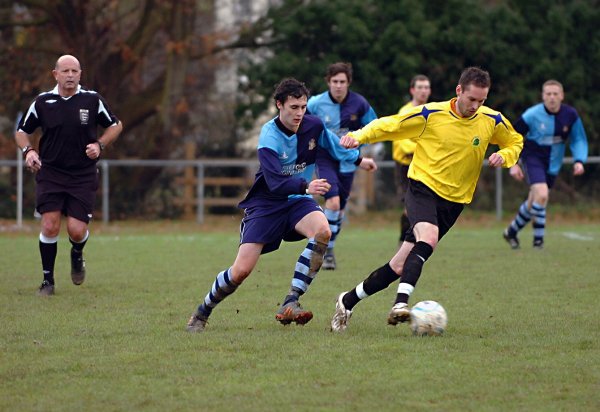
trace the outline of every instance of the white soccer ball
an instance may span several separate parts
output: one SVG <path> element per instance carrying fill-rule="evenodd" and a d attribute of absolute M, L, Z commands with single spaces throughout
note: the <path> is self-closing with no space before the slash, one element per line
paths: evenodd
<path fill-rule="evenodd" d="M 410 326 L 414 336 L 439 336 L 443 334 L 447 325 L 447 314 L 444 308 L 438 302 L 430 300 L 419 302 L 412 307 L 411 312 L 411 321 Z"/>

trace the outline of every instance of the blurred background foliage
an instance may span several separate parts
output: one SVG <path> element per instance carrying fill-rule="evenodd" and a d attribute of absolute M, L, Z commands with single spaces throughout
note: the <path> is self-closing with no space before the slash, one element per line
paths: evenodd
<path fill-rule="evenodd" d="M 590 143 L 590 155 L 600 154 L 599 128 L 600 40 L 597 27 L 600 16 L 599 1 L 435 0 L 424 2 L 413 0 L 233 0 L 225 3 L 214 0 L 26 0 L 0 2 L 0 158 L 14 158 L 13 127 L 19 111 L 24 111 L 36 95 L 55 86 L 51 71 L 58 56 L 67 53 L 77 56 L 83 65 L 82 85 L 101 92 L 126 127 L 118 143 L 106 152 L 108 158 L 190 158 L 183 150 L 186 142 L 193 142 L 196 148 L 191 157 L 229 157 L 252 156 L 258 125 L 272 113 L 272 87 L 285 76 L 303 80 L 315 94 L 326 90 L 324 75 L 328 63 L 348 60 L 354 67 L 353 89 L 366 97 L 380 116 L 392 114 L 409 99 L 408 84 L 413 74 L 422 73 L 430 77 L 432 84 L 432 101 L 452 98 L 459 75 L 463 67 L 475 65 L 490 71 L 493 84 L 487 103 L 514 121 L 524 109 L 539 101 L 541 84 L 552 77 L 564 83 L 567 103 L 576 107 L 582 117 Z M 131 215 L 133 208 L 143 214 L 144 203 L 152 204 L 152 216 L 177 217 L 168 198 L 178 191 L 169 175 L 177 172 L 148 168 L 115 170 L 112 192 L 118 215 Z M 579 200 L 578 193 L 591 200 L 600 190 L 600 168 L 590 165 L 585 176 L 572 182 L 567 175 L 564 186 L 576 185 L 566 202 Z M 15 180 L 11 176 L 0 178 L 0 189 L 8 193 Z M 0 208 L 10 214 L 11 200 L 3 199 Z M 167 208 L 156 205 L 156 199 L 164 199 Z M 484 176 L 483 187 L 492 187 Z"/>

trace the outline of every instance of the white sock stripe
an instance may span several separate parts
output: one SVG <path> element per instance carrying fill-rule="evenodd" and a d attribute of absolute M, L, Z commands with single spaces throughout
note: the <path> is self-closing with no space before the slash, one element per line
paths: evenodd
<path fill-rule="evenodd" d="M 301 256 L 305 257 L 305 258 L 310 260 L 312 254 L 312 250 L 306 248 L 302 251 Z"/>
<path fill-rule="evenodd" d="M 325 208 L 324 213 L 328 221 L 335 221 L 339 220 L 340 215 L 340 211 L 339 210 L 335 211 L 331 209 L 326 209 Z"/>
<path fill-rule="evenodd" d="M 304 292 L 306 292 L 308 288 L 309 285 L 305 282 L 299 279 L 295 278 L 293 278 L 291 283 L 292 287 L 298 288 Z"/>
<path fill-rule="evenodd" d="M 298 262 L 296 262 L 295 268 L 295 272 L 298 272 L 303 274 L 306 275 L 309 273 L 309 267 L 302 263 Z"/>
<path fill-rule="evenodd" d="M 361 300 L 369 296 L 364 290 L 363 283 L 365 282 L 362 282 L 356 286 L 356 293 L 359 299 L 361 299 Z"/>
<path fill-rule="evenodd" d="M 407 283 L 400 283 L 398 287 L 398 293 L 406 294 L 410 296 L 414 290 L 416 288 L 415 287 Z"/>
<path fill-rule="evenodd" d="M 57 243 L 59 237 L 58 236 L 54 237 L 47 237 L 40 233 L 39 238 L 39 240 L 43 243 L 51 244 L 52 243 Z"/>
<path fill-rule="evenodd" d="M 535 202 L 533 202 L 531 207 L 532 211 L 537 211 L 537 212 L 546 210 L 545 209 L 545 206 L 542 205 Z"/>
<path fill-rule="evenodd" d="M 80 241 L 76 241 L 74 240 L 69 236 L 70 241 L 78 244 L 83 243 L 88 240 L 89 236 L 89 230 L 87 230 L 85 235 L 83 239 Z"/>

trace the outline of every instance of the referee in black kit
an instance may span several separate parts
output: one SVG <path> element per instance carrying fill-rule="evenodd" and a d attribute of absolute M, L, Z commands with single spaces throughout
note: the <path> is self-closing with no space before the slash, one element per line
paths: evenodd
<path fill-rule="evenodd" d="M 85 278 L 85 262 L 83 258 L 83 249 L 89 237 L 88 225 L 92 215 L 98 184 L 98 172 L 96 164 L 104 148 L 115 140 L 122 131 L 122 124 L 112 113 L 104 99 L 94 91 L 80 87 L 81 69 L 79 61 L 72 55 L 63 55 L 58 59 L 52 72 L 57 83 L 55 89 L 39 94 L 20 121 L 15 136 L 16 143 L 21 148 L 27 168 L 36 174 L 36 209 L 41 215 L 41 232 L 39 236 L 39 245 L 44 279 L 37 293 L 41 296 L 54 295 L 54 268 L 61 222 L 61 214 L 67 216 L 67 228 L 71 247 L 71 279 L 76 286 L 82 284 Z M 30 136 L 40 126 L 43 133 L 39 143 L 39 154 L 31 145 Z M 97 137 L 97 125 L 106 128 L 101 136 Z"/>

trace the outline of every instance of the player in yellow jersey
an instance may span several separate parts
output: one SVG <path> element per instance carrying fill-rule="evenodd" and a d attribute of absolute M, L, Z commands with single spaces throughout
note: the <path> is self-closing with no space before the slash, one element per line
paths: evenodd
<path fill-rule="evenodd" d="M 404 114 L 393 115 L 375 120 L 360 130 L 348 133 L 339 140 L 343 147 L 352 148 L 360 144 L 399 139 L 416 139 L 417 145 L 408 173 L 409 181 L 406 204 L 411 230 L 397 252 L 388 263 L 377 269 L 351 291 L 341 293 L 336 300 L 336 310 L 331 323 L 332 331 L 340 332 L 345 330 L 354 307 L 359 301 L 384 289 L 401 277 L 395 302 L 388 316 L 388 323 L 392 325 L 410 320 L 408 301 L 420 277 L 423 266 L 440 240 L 455 223 L 465 205 L 471 202 L 489 143 L 501 147 L 487 158 L 491 167 L 510 167 L 516 163 L 523 146 L 523 137 L 515 131 L 511 124 L 502 114 L 483 105 L 488 95 L 491 83 L 489 73 L 476 67 L 469 67 L 462 72 L 456 90 L 457 97 L 445 102 L 431 103 L 416 107 Z"/>
<path fill-rule="evenodd" d="M 395 177 L 399 201 L 404 205 L 404 200 L 406 192 L 408 188 L 408 180 L 407 173 L 417 143 L 412 139 L 404 139 L 402 140 L 396 140 L 392 141 L 392 159 L 396 162 Z M 415 107 L 427 103 L 431 92 L 430 81 L 428 77 L 422 74 L 418 74 L 411 79 L 409 91 L 412 99 L 400 108 L 398 114 L 403 114 Z M 399 240 L 401 244 L 405 240 L 406 232 L 410 227 L 405 206 L 403 212 L 400 218 L 400 235 Z"/>

